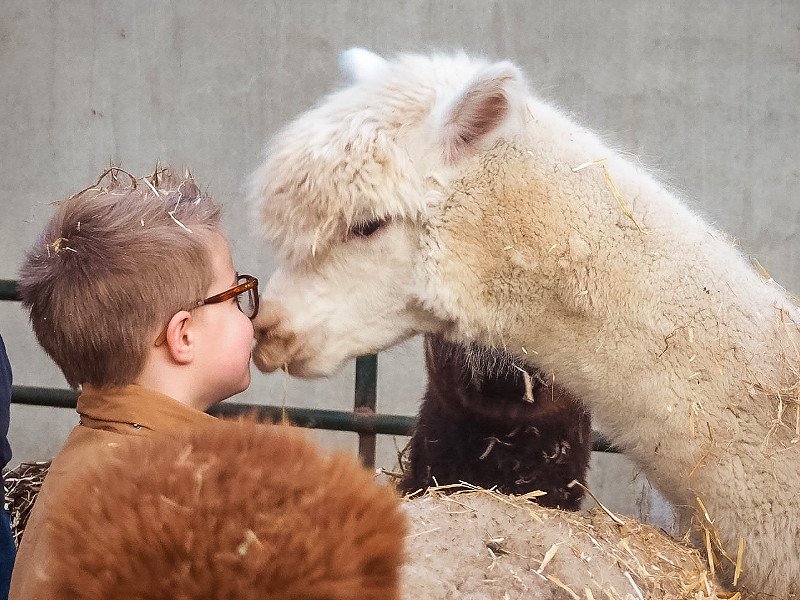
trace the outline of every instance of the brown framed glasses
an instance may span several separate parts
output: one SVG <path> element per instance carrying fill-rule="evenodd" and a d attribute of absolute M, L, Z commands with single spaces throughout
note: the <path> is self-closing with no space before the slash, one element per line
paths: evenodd
<path fill-rule="evenodd" d="M 186 310 L 190 311 L 205 305 L 221 303 L 231 299 L 235 297 L 239 310 L 251 320 L 257 316 L 259 307 L 258 280 L 254 276 L 242 274 L 237 276 L 237 285 L 216 295 L 198 301 Z M 165 328 L 156 340 L 155 345 L 160 347 L 166 340 L 166 336 L 167 332 Z"/>

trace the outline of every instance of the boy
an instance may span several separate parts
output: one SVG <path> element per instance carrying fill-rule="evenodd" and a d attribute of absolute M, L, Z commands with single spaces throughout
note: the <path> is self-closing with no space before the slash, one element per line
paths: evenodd
<path fill-rule="evenodd" d="M 39 343 L 60 367 L 69 383 L 83 387 L 76 407 L 81 419 L 53 462 L 28 522 L 12 577 L 10 599 L 15 600 L 52 598 L 50 535 L 57 522 L 49 520 L 56 507 L 49 504 L 86 467 L 111 456 L 129 436 L 175 436 L 216 423 L 203 410 L 249 387 L 249 364 L 253 333 L 251 321 L 258 309 L 257 279 L 234 272 L 228 244 L 219 229 L 220 208 L 188 178 L 180 179 L 164 169 L 145 180 L 120 181 L 121 169 L 107 170 L 97 184 L 58 204 L 56 213 L 24 261 L 18 287 Z"/>

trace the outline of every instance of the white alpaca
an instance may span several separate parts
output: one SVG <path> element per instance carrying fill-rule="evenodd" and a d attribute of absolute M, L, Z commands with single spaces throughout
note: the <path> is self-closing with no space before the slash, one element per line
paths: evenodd
<path fill-rule="evenodd" d="M 254 180 L 264 232 L 278 250 L 280 266 L 268 284 L 254 359 L 264 371 L 286 366 L 291 373 L 306 377 L 327 375 L 346 359 L 387 347 L 419 332 L 440 332 L 453 339 L 504 347 L 545 371 L 587 404 L 600 428 L 625 450 L 676 505 L 697 516 L 699 541 L 712 547 L 728 581 L 743 543 L 740 583 L 746 590 L 784 597 L 800 593 L 800 454 L 797 442 L 798 310 L 782 289 L 758 276 L 724 235 L 710 227 L 635 164 L 619 157 L 591 134 L 530 95 L 520 72 L 510 63 L 489 64 L 461 56 L 404 56 L 390 63 L 360 49 L 344 56 L 354 82 L 290 124 L 273 142 Z"/>

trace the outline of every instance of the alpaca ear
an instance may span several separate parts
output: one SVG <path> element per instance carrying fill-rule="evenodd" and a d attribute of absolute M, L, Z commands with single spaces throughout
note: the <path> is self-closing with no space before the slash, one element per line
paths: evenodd
<path fill-rule="evenodd" d="M 349 83 L 359 83 L 374 78 L 385 70 L 388 63 L 384 58 L 368 50 L 360 48 L 352 48 L 343 52 L 340 56 L 340 69 L 347 79 Z"/>
<path fill-rule="evenodd" d="M 446 110 L 442 122 L 442 142 L 445 159 L 452 164 L 479 148 L 483 142 L 503 124 L 512 108 L 524 95 L 524 79 L 520 71 L 513 64 L 504 61 L 486 67 L 477 73 L 473 78 L 460 92 Z"/>

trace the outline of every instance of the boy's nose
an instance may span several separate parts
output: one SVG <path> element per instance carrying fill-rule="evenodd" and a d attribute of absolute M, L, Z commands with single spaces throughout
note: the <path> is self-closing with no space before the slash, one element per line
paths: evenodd
<path fill-rule="evenodd" d="M 296 350 L 296 335 L 292 332 L 286 330 L 284 324 L 285 320 L 281 309 L 277 304 L 267 301 L 263 301 L 262 307 L 253 323 L 254 329 L 255 347 L 252 354 L 254 364 L 261 371 L 267 373 L 272 372 L 288 364 Z"/>

